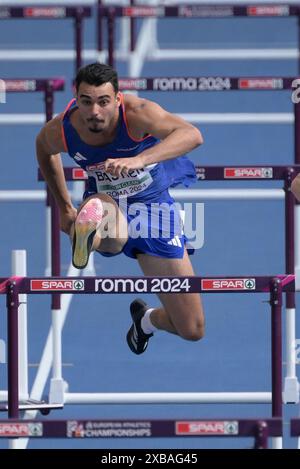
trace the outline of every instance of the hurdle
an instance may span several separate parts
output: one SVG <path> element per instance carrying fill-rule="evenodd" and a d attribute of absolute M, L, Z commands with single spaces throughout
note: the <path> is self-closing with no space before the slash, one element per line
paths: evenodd
<path fill-rule="evenodd" d="M 0 279 L 0 294 L 7 294 L 8 346 L 8 417 L 13 420 L 0 421 L 1 436 L 10 436 L 77 437 L 81 428 L 81 437 L 102 436 L 97 432 L 90 434 L 90 430 L 100 428 L 106 425 L 111 431 L 109 435 L 105 431 L 105 436 L 197 436 L 207 436 L 208 432 L 197 430 L 193 432 L 193 428 L 205 428 L 205 420 L 197 420 L 147 421 L 142 430 L 149 429 L 148 433 L 143 432 L 139 434 L 126 431 L 130 426 L 130 420 L 106 421 L 98 420 L 76 421 L 30 422 L 19 421 L 18 352 L 18 320 L 19 294 L 50 294 L 60 293 L 89 294 L 104 294 L 155 293 L 159 292 L 170 293 L 269 293 L 270 297 L 271 317 L 272 417 L 276 421 L 263 419 L 251 420 L 210 420 L 212 427 L 211 436 L 221 435 L 240 436 L 251 435 L 256 437 L 255 447 L 265 447 L 267 436 L 280 437 L 282 433 L 282 351 L 281 334 L 282 292 L 295 292 L 295 275 L 257 276 L 219 277 L 88 277 L 50 278 L 13 277 Z M 158 403 L 146 396 L 137 401 L 137 393 L 129 394 L 123 401 L 110 393 L 103 396 L 102 403 Z M 121 435 L 116 432 L 116 428 L 121 428 Z M 133 427 L 141 421 L 132 421 Z M 193 399 L 185 403 L 195 403 Z M 175 395 L 173 402 L 178 403 Z M 96 399 L 100 403 L 100 394 Z M 224 432 L 218 432 L 222 426 Z M 226 288 L 220 289 L 220 284 Z"/>
<path fill-rule="evenodd" d="M 178 5 L 174 4 L 168 5 L 155 3 L 142 5 L 133 2 L 127 6 L 120 5 L 104 6 L 99 0 L 98 7 L 98 50 L 101 55 L 102 47 L 102 20 L 106 18 L 108 49 L 108 63 L 113 66 L 114 62 L 115 48 L 114 39 L 116 18 L 129 18 L 131 22 L 130 35 L 130 57 L 129 76 L 139 75 L 145 60 L 155 60 L 178 59 L 182 60 L 195 59 L 215 60 L 220 59 L 231 59 L 235 60 L 244 59 L 297 59 L 299 63 L 299 50 L 291 51 L 283 49 L 266 51 L 239 49 L 233 52 L 220 49 L 215 51 L 207 50 L 169 49 L 163 50 L 159 48 L 157 43 L 156 24 L 157 19 L 171 18 L 194 19 L 217 19 L 243 18 L 250 18 L 254 19 L 265 18 L 287 18 L 300 16 L 300 6 L 293 4 L 264 4 L 243 4 L 232 2 L 225 5 L 215 4 L 193 4 L 182 3 Z M 137 18 L 149 19 L 147 23 L 140 33 L 138 43 L 135 38 L 134 27 L 134 20 Z"/>
<path fill-rule="evenodd" d="M 49 120 L 53 117 L 54 95 L 55 92 L 64 90 L 65 83 L 63 78 L 51 78 L 43 79 L 28 78 L 24 79 L 3 79 L 6 93 L 15 93 L 34 92 L 43 93 L 44 97 L 45 108 L 44 112 L 45 120 Z M 27 365 L 28 361 L 27 357 L 28 353 L 27 346 L 27 322 L 26 295 L 22 299 L 22 312 L 20 312 L 20 319 L 21 323 L 19 340 L 21 345 L 20 362 L 21 380 L 20 387 L 22 400 L 27 401 L 26 408 L 36 408 L 37 402 L 30 401 L 28 397 L 28 374 Z M 26 191 L 20 191 L 8 190 L 6 191 L 0 191 L 0 202 L 38 201 L 42 200 L 46 202 L 46 191 L 29 191 L 29 195 Z M 13 271 L 14 275 L 26 275 L 26 258 L 23 252 L 15 252 L 12 259 Z M 50 265 L 51 253 L 51 240 L 50 236 L 51 216 L 51 210 L 48 204 L 46 211 L 46 222 L 48 229 L 46 234 L 47 256 L 47 261 Z M 4 391 L 0 391 L 0 401 L 7 400 L 7 393 Z M 40 402 L 41 408 L 46 406 Z"/>
<path fill-rule="evenodd" d="M 35 5 L 33 6 L 14 7 L 8 6 L 0 6 L 0 20 L 18 19 L 43 20 L 55 20 L 72 19 L 74 24 L 74 29 L 75 57 L 75 74 L 82 64 L 82 52 L 83 22 L 84 18 L 91 16 L 91 8 L 84 6 L 69 6 L 57 5 L 53 6 Z M 14 60 L 16 55 L 9 51 L 4 54 L 5 51 L 1 51 L 1 58 L 5 60 Z M 40 60 L 42 58 L 37 53 L 33 54 L 32 52 L 27 56 L 36 60 Z M 51 55 L 41 51 L 44 59 L 46 55 L 47 60 L 51 60 Z M 23 61 L 26 57 L 26 52 L 22 51 L 22 57 Z"/>

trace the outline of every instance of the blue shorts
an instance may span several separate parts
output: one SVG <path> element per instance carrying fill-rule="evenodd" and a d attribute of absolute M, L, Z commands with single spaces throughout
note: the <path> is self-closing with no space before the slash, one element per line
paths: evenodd
<path fill-rule="evenodd" d="M 160 196 L 158 200 L 132 203 L 128 202 L 128 198 L 126 205 L 119 203 L 120 210 L 124 213 L 127 218 L 128 224 L 128 239 L 120 253 L 114 254 L 97 251 L 102 255 L 108 257 L 114 256 L 122 253 L 131 258 L 136 258 L 138 254 L 142 253 L 158 257 L 167 258 L 183 258 L 186 239 L 183 230 L 183 226 L 178 207 L 174 200 L 166 190 Z"/>

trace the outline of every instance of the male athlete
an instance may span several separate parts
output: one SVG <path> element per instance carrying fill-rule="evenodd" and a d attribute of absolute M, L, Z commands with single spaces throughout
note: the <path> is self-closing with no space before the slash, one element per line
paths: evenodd
<path fill-rule="evenodd" d="M 129 257 L 136 258 L 146 276 L 186 277 L 195 275 L 185 247 L 185 239 L 179 214 L 168 191 L 169 186 L 186 180 L 194 170 L 192 163 L 183 155 L 202 144 L 202 137 L 198 129 L 176 116 L 167 112 L 156 103 L 130 95 L 124 95 L 118 91 L 118 77 L 116 71 L 107 65 L 94 63 L 80 69 L 75 79 L 76 95 L 64 112 L 47 123 L 40 132 L 36 139 L 37 158 L 44 177 L 59 207 L 62 231 L 70 235 L 72 242 L 72 261 L 74 266 L 80 269 L 86 266 L 91 251 L 95 250 L 106 257 L 123 253 Z M 157 329 L 176 334 L 187 340 L 196 341 L 204 336 L 204 318 L 200 294 L 180 293 L 159 293 L 162 308 L 150 308 L 140 299 L 133 301 L 130 306 L 133 323 L 127 334 L 127 342 L 133 353 L 140 354 L 146 350 L 149 339 Z M 67 152 L 76 163 L 88 173 L 88 188 L 83 197 L 84 201 L 77 211 L 72 204 L 65 180 L 59 152 Z"/>

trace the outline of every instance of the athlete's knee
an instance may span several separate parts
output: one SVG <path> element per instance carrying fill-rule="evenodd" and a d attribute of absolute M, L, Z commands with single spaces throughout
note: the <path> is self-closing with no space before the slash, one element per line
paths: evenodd
<path fill-rule="evenodd" d="M 76 221 L 76 223 L 84 222 L 97 221 L 101 221 L 103 217 L 104 213 L 104 205 L 102 200 L 95 196 L 91 196 L 86 199 L 82 203 L 78 210 Z"/>
<path fill-rule="evenodd" d="M 116 203 L 111 197 L 106 194 L 93 194 L 85 199 L 79 208 L 78 213 L 85 209 L 89 208 L 94 208 L 97 212 L 101 211 L 102 217 L 112 215 L 115 217 L 118 209 L 118 207 Z"/>
<path fill-rule="evenodd" d="M 204 321 L 202 320 L 198 320 L 199 319 L 196 320 L 184 325 L 183 327 L 179 328 L 178 332 L 181 337 L 186 340 L 191 341 L 197 341 L 201 340 L 204 336 L 205 332 L 205 328 Z"/>
<path fill-rule="evenodd" d="M 195 327 L 197 328 L 192 328 L 187 330 L 181 331 L 183 332 L 179 335 L 184 339 L 190 341 L 197 341 L 201 340 L 204 336 L 204 328 L 202 327 Z"/>

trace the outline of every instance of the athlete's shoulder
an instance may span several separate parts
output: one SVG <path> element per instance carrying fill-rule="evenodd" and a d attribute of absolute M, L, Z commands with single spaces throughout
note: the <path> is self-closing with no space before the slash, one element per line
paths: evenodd
<path fill-rule="evenodd" d="M 62 126 L 62 121 L 64 113 L 60 113 L 55 117 L 45 124 L 46 125 L 42 128 L 37 137 L 37 141 L 41 144 L 52 153 L 57 153 L 65 151 L 65 146 L 63 137 Z"/>
<path fill-rule="evenodd" d="M 125 94 L 123 98 L 124 100 L 124 106 L 126 113 L 137 114 L 143 111 L 144 108 L 150 104 L 152 102 L 148 100 L 143 98 L 138 97 L 133 95 Z"/>
<path fill-rule="evenodd" d="M 149 133 L 151 134 L 152 132 L 151 126 L 156 119 L 161 119 L 166 112 L 156 103 L 152 101 L 142 98 L 137 97 L 132 95 L 124 95 L 124 104 L 126 116 L 127 124 L 131 131 L 133 130 L 142 135 Z"/>

